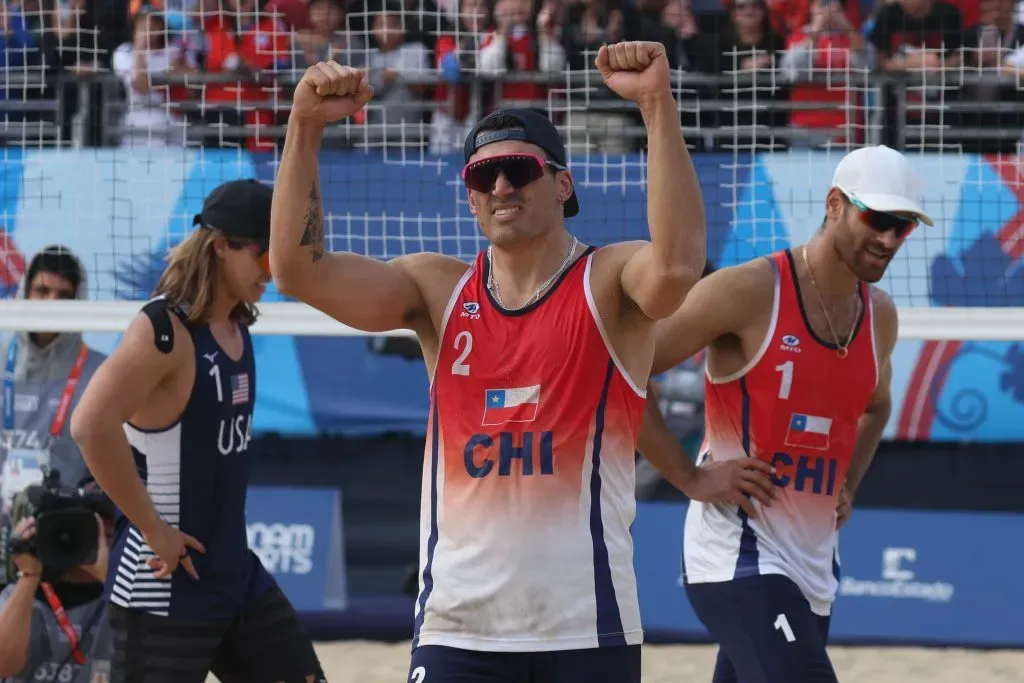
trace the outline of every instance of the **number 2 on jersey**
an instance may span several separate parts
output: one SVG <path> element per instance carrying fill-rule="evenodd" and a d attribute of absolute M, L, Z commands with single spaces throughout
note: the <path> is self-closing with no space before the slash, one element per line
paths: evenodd
<path fill-rule="evenodd" d="M 782 376 L 778 396 L 779 399 L 785 400 L 789 398 L 793 377 L 794 362 L 791 359 L 775 367 L 775 370 L 781 372 Z"/>
<path fill-rule="evenodd" d="M 420 666 L 415 668 L 412 672 L 410 680 L 414 683 L 421 683 L 425 680 L 426 676 L 426 671 L 424 667 Z M 463 334 L 469 334 L 464 332 Z"/>
<path fill-rule="evenodd" d="M 453 364 L 451 371 L 453 375 L 470 376 L 470 368 L 469 364 L 465 362 L 471 352 L 473 344 L 473 338 L 471 333 L 467 331 L 462 331 L 455 337 L 454 344 L 456 351 L 462 351 Z M 460 341 L 464 342 L 464 347 L 460 349 Z"/>

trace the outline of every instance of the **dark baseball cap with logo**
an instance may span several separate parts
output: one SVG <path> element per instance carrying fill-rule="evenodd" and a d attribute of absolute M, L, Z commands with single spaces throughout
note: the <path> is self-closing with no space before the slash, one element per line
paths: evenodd
<path fill-rule="evenodd" d="M 504 140 L 519 140 L 533 144 L 545 151 L 552 161 L 567 167 L 567 157 L 565 148 L 557 129 L 548 117 L 541 113 L 530 109 L 506 108 L 497 110 L 480 120 L 466 138 L 464 149 L 465 163 L 478 150 L 485 145 Z M 574 187 L 573 192 L 563 206 L 563 216 L 568 217 L 575 216 L 579 211 L 579 203 Z M 496 121 L 500 121 L 501 127 L 495 127 Z"/>
<path fill-rule="evenodd" d="M 193 225 L 200 225 L 215 229 L 229 237 L 265 244 L 270 240 L 270 219 L 273 188 L 254 179 L 244 179 L 227 182 L 215 188 L 206 198 L 201 212 L 193 217 Z"/>

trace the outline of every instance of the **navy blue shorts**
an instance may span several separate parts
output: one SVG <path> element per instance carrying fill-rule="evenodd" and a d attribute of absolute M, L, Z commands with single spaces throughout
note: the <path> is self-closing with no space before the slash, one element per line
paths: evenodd
<path fill-rule="evenodd" d="M 481 652 L 440 646 L 426 645 L 413 650 L 408 681 L 414 683 L 541 683 L 641 683 L 641 646 L 619 646 L 573 650 L 531 653 L 511 652 Z"/>
<path fill-rule="evenodd" d="M 720 647 L 712 683 L 837 683 L 836 675 L 826 651 L 830 618 L 813 614 L 807 601 L 793 581 L 783 575 L 761 575 L 741 578 L 725 582 L 686 584 L 687 595 L 694 611 Z"/>

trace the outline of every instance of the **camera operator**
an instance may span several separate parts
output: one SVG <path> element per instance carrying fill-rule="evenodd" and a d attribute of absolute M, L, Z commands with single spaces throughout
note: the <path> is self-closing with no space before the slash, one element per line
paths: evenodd
<path fill-rule="evenodd" d="M 0 523 L 8 515 L 14 496 L 28 485 L 41 483 L 46 468 L 59 469 L 67 482 L 77 482 L 89 473 L 77 445 L 69 435 L 70 416 L 81 394 L 105 355 L 85 346 L 81 334 L 71 332 L 19 331 L 0 347 L 0 360 L 4 365 L 2 404 L 3 428 L 0 438 Z M 41 250 L 30 259 L 16 296 L 34 301 L 82 299 L 87 292 L 85 267 L 67 247 L 52 245 Z"/>
<path fill-rule="evenodd" d="M 107 570 L 108 549 L 113 529 L 113 507 L 93 482 L 71 491 L 60 489 L 58 473 L 49 473 L 42 485 L 31 485 L 16 497 L 11 518 L 15 525 L 10 544 L 11 569 L 16 570 L 0 596 L 0 678 L 6 683 L 50 682 L 65 683 L 89 683 L 108 680 L 113 646 L 102 593 Z"/>

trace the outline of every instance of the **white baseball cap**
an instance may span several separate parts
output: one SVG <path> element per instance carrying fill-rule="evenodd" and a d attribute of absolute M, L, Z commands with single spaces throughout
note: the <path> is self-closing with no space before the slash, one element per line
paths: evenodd
<path fill-rule="evenodd" d="M 837 166 L 833 177 L 832 186 L 841 190 L 848 198 L 857 200 L 868 208 L 877 211 L 889 213 L 900 212 L 913 214 L 930 227 L 935 223 L 921 208 L 922 188 L 921 179 L 903 154 L 887 146 L 881 145 L 859 148 L 845 156 Z"/>

